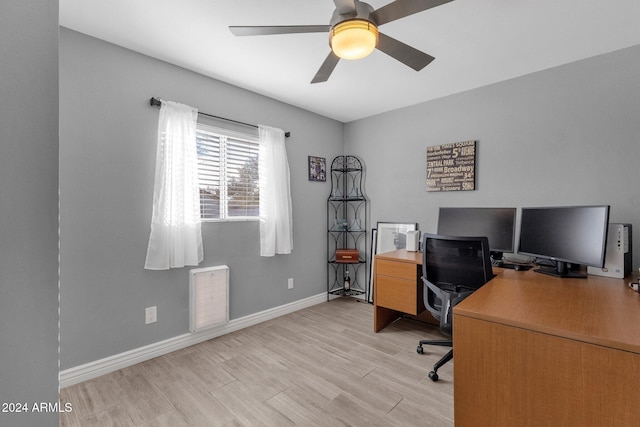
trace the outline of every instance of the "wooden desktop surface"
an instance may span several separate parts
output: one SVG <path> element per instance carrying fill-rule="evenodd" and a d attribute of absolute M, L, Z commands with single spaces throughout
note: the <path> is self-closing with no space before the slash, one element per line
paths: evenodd
<path fill-rule="evenodd" d="M 454 308 L 454 314 L 503 324 L 628 351 L 640 354 L 640 295 L 628 287 L 625 280 L 591 276 L 586 279 L 561 279 L 531 271 L 523 272 L 495 268 L 496 277 Z"/>
<path fill-rule="evenodd" d="M 453 309 L 459 315 L 523 328 L 549 334 L 629 351 L 640 354 L 640 295 L 626 285 L 629 280 L 590 276 L 586 279 L 561 279 L 537 273 L 532 270 L 526 272 L 494 268 L 495 278 Z M 405 274 L 395 270 L 407 266 L 412 269 L 422 266 L 422 253 L 397 250 L 376 255 L 376 264 L 379 260 L 390 261 L 385 270 L 391 275 L 401 277 Z M 423 285 L 417 281 L 418 289 Z"/>
<path fill-rule="evenodd" d="M 422 252 L 413 252 L 403 249 L 382 253 L 376 255 L 376 259 L 383 259 L 414 264 L 418 265 L 422 265 Z"/>
<path fill-rule="evenodd" d="M 561 279 L 529 271 L 525 272 L 496 269 L 497 276 L 454 308 L 454 405 L 456 426 L 530 426 L 551 425 L 574 426 L 640 426 L 640 406 L 638 402 L 638 385 L 640 381 L 640 295 L 627 286 L 627 280 L 590 276 L 586 279 Z"/>

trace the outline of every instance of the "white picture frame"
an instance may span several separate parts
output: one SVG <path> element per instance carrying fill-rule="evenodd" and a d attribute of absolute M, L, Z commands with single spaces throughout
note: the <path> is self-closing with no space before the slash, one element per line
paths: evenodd
<path fill-rule="evenodd" d="M 379 254 L 406 248 L 407 231 L 415 231 L 417 228 L 417 223 L 378 222 L 377 224 L 376 253 Z"/>

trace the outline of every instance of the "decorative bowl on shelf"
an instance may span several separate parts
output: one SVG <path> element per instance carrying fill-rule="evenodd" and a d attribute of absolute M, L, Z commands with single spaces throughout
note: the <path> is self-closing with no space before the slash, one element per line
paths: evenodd
<path fill-rule="evenodd" d="M 332 226 L 331 231 L 346 231 L 348 228 L 348 221 L 345 219 L 335 219 L 334 225 Z"/>

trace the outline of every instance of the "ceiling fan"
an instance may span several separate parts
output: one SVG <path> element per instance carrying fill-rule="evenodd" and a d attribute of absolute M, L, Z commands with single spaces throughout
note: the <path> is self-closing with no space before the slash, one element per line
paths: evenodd
<path fill-rule="evenodd" d="M 376 10 L 367 3 L 357 0 L 333 0 L 336 8 L 328 25 L 257 26 L 229 26 L 230 31 L 237 36 L 246 36 L 303 33 L 311 33 L 328 32 L 331 51 L 312 80 L 311 84 L 327 81 L 340 59 L 359 59 L 368 55 L 376 48 L 415 70 L 419 71 L 436 58 L 431 56 L 378 31 L 379 26 L 434 7 L 453 1 L 454 0 L 396 0 Z"/>

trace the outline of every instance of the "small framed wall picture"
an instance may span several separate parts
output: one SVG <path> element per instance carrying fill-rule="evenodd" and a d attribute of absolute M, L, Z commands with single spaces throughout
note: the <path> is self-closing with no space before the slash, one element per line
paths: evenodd
<path fill-rule="evenodd" d="M 427 147 L 427 184 L 426 188 L 427 192 L 466 191 L 476 190 L 476 164 L 477 140 L 438 145 Z"/>
<path fill-rule="evenodd" d="M 326 182 L 326 158 L 314 156 L 308 156 L 308 165 L 309 181 L 317 181 Z"/>

